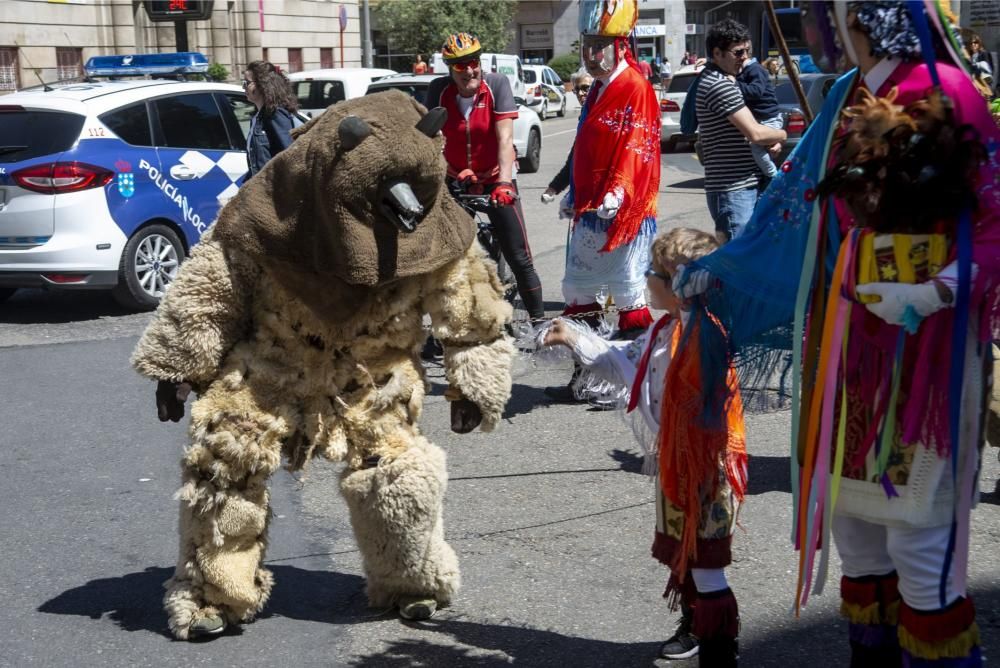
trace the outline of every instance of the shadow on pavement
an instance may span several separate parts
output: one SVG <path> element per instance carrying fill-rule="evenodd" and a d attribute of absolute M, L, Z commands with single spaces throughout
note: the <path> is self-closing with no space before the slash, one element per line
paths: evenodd
<path fill-rule="evenodd" d="M 641 473 L 644 456 L 640 454 L 630 451 L 616 449 L 609 453 L 610 457 L 619 464 L 622 471 L 630 473 Z"/>
<path fill-rule="evenodd" d="M 704 189 L 704 178 L 700 177 L 697 178 L 670 184 L 669 185 L 670 188 L 685 189 Z"/>
<path fill-rule="evenodd" d="M 790 476 L 790 458 L 786 456 L 761 456 L 750 454 L 748 465 L 748 494 L 754 495 L 777 491 L 791 493 Z"/>
<path fill-rule="evenodd" d="M 143 571 L 112 578 L 96 579 L 62 593 L 41 605 L 37 611 L 50 614 L 85 616 L 95 620 L 107 616 L 125 631 L 148 631 L 172 638 L 168 630 L 166 616 L 162 608 L 163 584 L 173 573 L 173 568 L 151 567 Z M 313 571 L 285 565 L 268 565 L 276 581 L 271 597 L 259 618 L 278 616 L 300 620 L 333 623 L 338 611 L 353 606 L 356 599 L 363 600 L 364 579 L 359 576 L 327 571 Z"/>
<path fill-rule="evenodd" d="M 649 665 L 658 650 L 661 641 L 642 643 L 621 643 L 570 636 L 551 631 L 498 624 L 486 624 L 455 620 L 434 620 L 412 625 L 416 628 L 443 635 L 439 642 L 407 639 L 386 642 L 377 653 L 354 658 L 349 665 L 367 668 L 386 668 L 418 666 L 508 666 L 512 663 L 530 666 L 556 666 L 593 667 Z M 483 651 L 495 653 L 483 655 Z"/>
<path fill-rule="evenodd" d="M 116 304 L 109 291 L 82 290 L 72 291 L 49 291 L 33 289 L 20 289 L 6 302 L 0 305 L 0 324 L 59 324 L 79 321 L 96 320 L 104 317 L 129 315 L 133 313 Z"/>

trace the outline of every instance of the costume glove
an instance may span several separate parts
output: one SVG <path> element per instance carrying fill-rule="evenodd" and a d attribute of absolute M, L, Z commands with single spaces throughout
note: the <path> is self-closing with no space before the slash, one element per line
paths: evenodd
<path fill-rule="evenodd" d="M 941 297 L 938 288 L 933 281 L 917 284 L 891 283 L 873 283 L 856 286 L 857 293 L 863 295 L 877 295 L 882 301 L 866 304 L 866 308 L 872 313 L 891 325 L 901 325 L 911 334 L 915 333 L 922 319 L 951 304 L 945 302 Z"/>
<path fill-rule="evenodd" d="M 711 280 L 711 275 L 707 270 L 701 269 L 694 269 L 689 272 L 684 264 L 677 265 L 672 280 L 672 290 L 676 296 L 682 299 L 687 299 L 704 293 L 709 287 Z"/>
<path fill-rule="evenodd" d="M 602 204 L 597 209 L 596 213 L 598 217 L 607 220 L 616 216 L 623 202 L 623 191 L 621 187 L 618 187 L 604 195 Z"/>
<path fill-rule="evenodd" d="M 498 182 L 490 194 L 490 201 L 493 206 L 497 207 L 501 207 L 513 205 L 518 198 L 517 191 L 511 182 Z"/>
<path fill-rule="evenodd" d="M 164 422 L 168 421 L 177 422 L 184 416 L 184 403 L 192 389 L 191 384 L 186 382 L 177 383 L 170 381 L 160 380 L 157 384 L 155 395 L 159 421 Z"/>
<path fill-rule="evenodd" d="M 478 406 L 473 402 L 467 399 L 462 398 L 451 402 L 451 427 L 454 432 L 461 434 L 469 433 L 475 429 L 482 421 L 482 414 Z"/>
<path fill-rule="evenodd" d="M 556 192 L 551 188 L 547 188 L 541 195 L 541 201 L 546 204 L 551 203 L 555 198 Z"/>
<path fill-rule="evenodd" d="M 559 204 L 559 219 L 568 219 L 570 220 L 574 218 L 575 214 L 574 206 L 569 193 L 566 193 L 561 200 Z"/>

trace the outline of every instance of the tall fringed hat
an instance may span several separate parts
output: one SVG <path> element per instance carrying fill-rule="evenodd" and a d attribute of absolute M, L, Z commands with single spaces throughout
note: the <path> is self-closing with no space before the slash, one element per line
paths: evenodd
<path fill-rule="evenodd" d="M 638 19 L 638 0 L 580 0 L 579 15 L 579 28 L 581 34 L 611 37 L 626 37 L 633 31 Z"/>

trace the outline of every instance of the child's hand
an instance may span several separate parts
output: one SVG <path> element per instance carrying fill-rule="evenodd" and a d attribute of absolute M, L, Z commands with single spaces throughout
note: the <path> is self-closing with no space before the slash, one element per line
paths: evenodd
<path fill-rule="evenodd" d="M 577 341 L 577 333 L 570 328 L 562 319 L 555 319 L 546 334 L 543 342 L 545 346 L 562 345 L 573 348 Z"/>

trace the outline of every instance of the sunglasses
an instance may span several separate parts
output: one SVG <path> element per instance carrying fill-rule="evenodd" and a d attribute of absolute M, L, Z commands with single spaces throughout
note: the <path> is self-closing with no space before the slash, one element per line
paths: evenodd
<path fill-rule="evenodd" d="M 250 85 L 254 83 L 253 81 L 248 80 L 244 79 L 243 81 L 242 79 L 242 86 L 245 91 Z"/>
<path fill-rule="evenodd" d="M 656 271 L 650 267 L 643 273 L 646 278 L 652 277 L 656 277 L 664 281 L 669 284 L 672 282 L 672 277 L 668 274 L 661 273 Z"/>
<path fill-rule="evenodd" d="M 742 48 L 734 50 L 728 52 L 736 58 L 741 58 L 749 55 L 749 48 Z"/>
<path fill-rule="evenodd" d="M 578 93 L 587 93 L 591 89 L 591 85 L 581 85 L 576 88 Z"/>
<path fill-rule="evenodd" d="M 450 67 L 453 71 L 460 72 L 472 69 L 479 69 L 481 61 L 478 59 L 455 63 L 451 63 Z"/>

